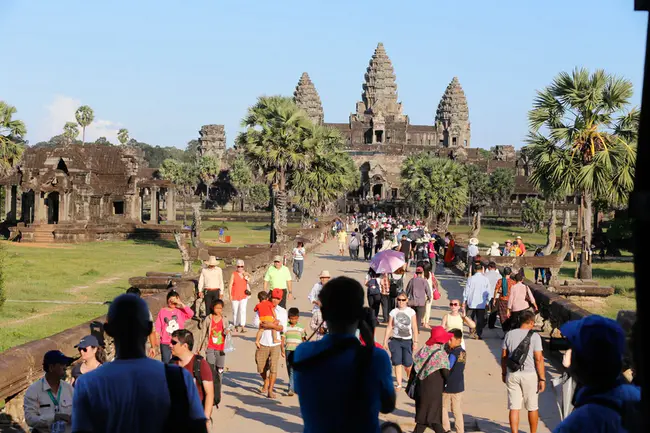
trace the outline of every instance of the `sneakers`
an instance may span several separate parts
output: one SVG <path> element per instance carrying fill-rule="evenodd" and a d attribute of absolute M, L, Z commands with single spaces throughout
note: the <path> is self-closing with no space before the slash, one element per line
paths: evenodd
<path fill-rule="evenodd" d="M 291 397 L 295 395 L 295 393 L 291 390 L 289 390 L 287 394 L 287 396 Z"/>

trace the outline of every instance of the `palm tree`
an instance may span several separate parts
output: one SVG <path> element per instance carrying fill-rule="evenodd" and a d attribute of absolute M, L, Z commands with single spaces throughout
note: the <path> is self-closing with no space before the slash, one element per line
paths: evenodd
<path fill-rule="evenodd" d="M 456 161 L 434 157 L 426 153 L 422 153 L 405 158 L 401 171 L 402 185 L 406 198 L 412 202 L 418 210 L 428 213 L 428 218 L 430 222 L 436 221 L 439 229 L 446 230 L 452 217 L 461 215 L 466 208 L 469 202 L 468 180 L 464 166 Z"/>
<path fill-rule="evenodd" d="M 593 234 L 593 202 L 600 197 L 615 205 L 625 203 L 633 186 L 633 176 L 635 167 L 638 111 L 625 112 L 633 92 L 632 82 L 598 70 L 591 74 L 585 69 L 575 69 L 571 74 L 564 72 L 559 74 L 550 86 L 537 93 L 532 109 L 529 113 L 530 132 L 527 140 L 534 169 L 530 179 L 535 187 L 549 194 L 563 196 L 578 192 L 581 196 L 581 223 L 583 236 L 589 247 Z M 579 278 L 588 279 L 592 277 L 591 265 L 582 254 L 579 272 Z"/>
<path fill-rule="evenodd" d="M 294 172 L 305 169 L 309 162 L 310 147 L 314 144 L 306 139 L 307 131 L 313 124 L 302 109 L 297 107 L 292 98 L 279 96 L 264 96 L 259 98 L 257 103 L 249 109 L 247 114 L 240 124 L 248 129 L 237 137 L 238 146 L 244 149 L 245 154 L 254 167 L 262 171 L 269 183 L 277 186 L 274 212 L 277 214 L 276 225 L 276 231 L 280 234 L 282 228 L 287 226 L 287 206 L 286 197 L 289 179 Z"/>
<path fill-rule="evenodd" d="M 12 119 L 13 115 L 17 112 L 16 108 L 0 100 L 0 174 L 5 175 L 20 159 L 24 150 L 25 142 L 24 137 L 26 134 L 26 128 L 24 122 Z"/>
<path fill-rule="evenodd" d="M 83 105 L 78 108 L 75 114 L 76 119 L 78 123 L 82 128 L 82 145 L 85 145 L 85 131 L 86 127 L 92 123 L 94 119 L 94 113 L 92 109 L 87 105 Z"/>
<path fill-rule="evenodd" d="M 63 135 L 67 144 L 69 145 L 73 143 L 77 137 L 79 133 L 78 126 L 76 123 L 72 122 L 66 122 L 63 129 L 64 130 Z"/>
<path fill-rule="evenodd" d="M 118 132 L 117 136 L 118 140 L 122 146 L 126 145 L 126 144 L 129 140 L 129 133 L 127 129 L 123 128 L 118 131 Z"/>

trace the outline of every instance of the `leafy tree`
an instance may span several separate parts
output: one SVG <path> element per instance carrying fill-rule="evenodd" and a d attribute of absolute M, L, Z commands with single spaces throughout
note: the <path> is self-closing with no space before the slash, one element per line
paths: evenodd
<path fill-rule="evenodd" d="M 87 105 L 83 105 L 77 109 L 75 115 L 77 122 L 82 128 L 82 144 L 86 145 L 85 144 L 85 133 L 86 127 L 92 123 L 94 119 L 94 113 L 92 109 Z"/>
<path fill-rule="evenodd" d="M 185 152 L 181 149 L 174 147 L 169 147 L 153 146 L 146 143 L 140 142 L 132 138 L 126 143 L 130 146 L 136 147 L 140 149 L 144 152 L 144 159 L 146 160 L 150 168 L 159 168 L 165 159 L 173 159 L 184 162 L 190 162 L 185 156 Z"/>
<path fill-rule="evenodd" d="M 199 177 L 206 188 L 205 201 L 204 205 L 207 210 L 210 195 L 210 187 L 221 170 L 221 162 L 216 158 L 209 156 L 203 156 L 197 160 L 196 169 Z"/>
<path fill-rule="evenodd" d="M 98 145 L 113 146 L 113 145 L 106 137 L 102 136 L 97 139 L 94 144 Z"/>
<path fill-rule="evenodd" d="M 427 212 L 429 221 L 436 221 L 439 229 L 446 230 L 452 217 L 462 215 L 469 201 L 469 194 L 467 178 L 464 167 L 456 161 L 434 157 L 426 153 L 408 156 L 402 164 L 401 173 L 403 189 L 407 199 L 415 205 L 419 210 Z"/>
<path fill-rule="evenodd" d="M 118 140 L 122 146 L 126 145 L 129 140 L 129 133 L 127 129 L 123 128 L 118 131 L 118 132 L 117 136 Z"/>
<path fill-rule="evenodd" d="M 500 219 L 502 214 L 501 214 L 504 203 L 509 200 L 515 189 L 515 182 L 514 173 L 512 170 L 504 168 L 497 168 L 490 174 L 489 187 L 491 193 L 491 197 L 497 208 L 497 215 Z"/>
<path fill-rule="evenodd" d="M 199 140 L 195 139 L 193 139 L 188 142 L 186 146 L 185 153 L 185 160 L 188 162 L 196 160 L 199 157 L 198 150 L 200 144 Z"/>
<path fill-rule="evenodd" d="M 5 273 L 6 255 L 5 245 L 0 245 L 0 310 L 6 301 Z"/>
<path fill-rule="evenodd" d="M 172 181 L 175 185 L 183 200 L 183 225 L 186 225 L 186 217 L 187 201 L 192 199 L 197 183 L 198 175 L 197 166 L 193 164 L 181 162 L 174 159 L 166 159 L 162 164 L 160 168 L 161 175 L 164 179 Z"/>
<path fill-rule="evenodd" d="M 66 144 L 71 144 L 75 141 L 79 134 L 79 130 L 77 124 L 73 122 L 66 122 L 63 129 L 64 129 L 63 136 L 66 140 Z"/>
<path fill-rule="evenodd" d="M 581 197 L 582 233 L 589 244 L 593 236 L 594 200 L 601 197 L 614 205 L 626 203 L 632 189 L 636 159 L 636 147 L 639 113 L 635 108 L 625 113 L 634 90 L 631 81 L 597 70 L 591 74 L 585 69 L 576 69 L 571 73 L 561 72 L 548 87 L 538 92 L 528 117 L 531 130 L 528 139 L 534 170 L 530 177 L 531 183 L 542 191 L 554 190 L 560 195 L 579 193 Z M 583 253 L 579 269 L 579 278 L 592 279 L 591 264 L 586 261 Z"/>
<path fill-rule="evenodd" d="M 269 183 L 277 185 L 277 191 L 274 211 L 277 215 L 275 228 L 279 235 L 282 229 L 287 226 L 287 194 L 290 177 L 296 172 L 304 169 L 309 165 L 310 141 L 305 139 L 306 133 L 312 123 L 303 110 L 298 108 L 292 98 L 279 96 L 261 96 L 256 104 L 250 108 L 241 123 L 247 129 L 237 137 L 237 144 L 244 150 L 246 157 L 250 160 L 254 167 L 262 171 Z"/>
<path fill-rule="evenodd" d="M 51 137 L 48 141 L 44 141 L 38 142 L 31 147 L 37 148 L 44 147 L 52 147 L 63 146 L 67 144 L 67 138 L 62 134 Z M 74 140 L 73 144 L 81 144 L 81 140 Z"/>
<path fill-rule="evenodd" d="M 265 184 L 258 183 L 254 183 L 250 188 L 248 198 L 248 203 L 252 206 L 257 209 L 261 209 L 269 207 L 270 197 L 269 186 Z"/>
<path fill-rule="evenodd" d="M 484 159 L 492 159 L 492 152 L 489 150 L 481 148 L 478 148 L 478 152 L 481 158 Z"/>
<path fill-rule="evenodd" d="M 543 201 L 537 198 L 529 198 L 523 203 L 521 215 L 523 224 L 533 232 L 539 231 L 542 223 L 546 217 L 545 204 Z"/>
<path fill-rule="evenodd" d="M 237 197 L 240 199 L 240 209 L 244 210 L 244 203 L 250 192 L 250 190 L 253 185 L 253 174 L 251 169 L 243 154 L 238 154 L 231 165 L 229 172 L 229 176 L 233 187 L 235 188 Z M 268 188 L 266 188 L 267 192 Z"/>
<path fill-rule="evenodd" d="M 4 175 L 19 161 L 23 153 L 26 142 L 23 137 L 26 135 L 26 128 L 23 122 L 12 118 L 17 111 L 13 106 L 9 105 L 3 101 L 0 101 L 0 174 Z"/>
<path fill-rule="evenodd" d="M 471 237 L 477 237 L 481 228 L 481 221 L 482 211 L 485 206 L 489 205 L 491 197 L 490 180 L 490 176 L 474 164 L 466 165 L 466 170 L 468 182 L 469 198 L 469 207 L 472 218 L 472 226 Z"/>
<path fill-rule="evenodd" d="M 228 170 L 221 170 L 216 177 L 216 179 L 213 184 L 215 192 L 214 196 L 214 200 L 217 206 L 221 207 L 222 211 L 227 204 L 233 201 L 233 199 L 238 195 L 231 181 Z"/>

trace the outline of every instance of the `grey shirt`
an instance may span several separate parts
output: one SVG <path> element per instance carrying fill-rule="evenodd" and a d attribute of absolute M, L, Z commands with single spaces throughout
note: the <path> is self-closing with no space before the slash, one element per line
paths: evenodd
<path fill-rule="evenodd" d="M 524 339 L 530 330 L 526 329 L 513 329 L 506 334 L 502 344 L 502 349 L 507 349 L 509 355 L 513 352 Z M 524 364 L 523 372 L 536 372 L 533 353 L 537 351 L 541 352 L 543 351 L 541 338 L 538 333 L 534 332 L 531 338 L 530 348 Z"/>
<path fill-rule="evenodd" d="M 428 292 L 429 290 L 428 281 L 421 277 L 415 277 L 409 281 L 408 286 L 407 284 L 406 292 L 409 298 L 409 306 L 425 306 L 428 298 L 429 298 Z"/>

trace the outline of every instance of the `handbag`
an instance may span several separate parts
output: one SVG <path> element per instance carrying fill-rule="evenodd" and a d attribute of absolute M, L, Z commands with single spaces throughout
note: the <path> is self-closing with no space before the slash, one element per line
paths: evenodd
<path fill-rule="evenodd" d="M 434 288 L 433 295 L 433 300 L 436 301 L 440 299 L 441 297 L 441 295 L 439 291 L 438 292 L 438 288 Z"/>
<path fill-rule="evenodd" d="M 416 398 L 417 389 L 421 380 L 419 372 L 415 373 L 415 368 L 412 368 L 405 391 L 409 398 L 414 399 Z M 437 349 L 437 350 L 433 351 L 426 360 L 423 364 L 424 367 L 427 364 L 435 353 L 441 350 Z"/>

